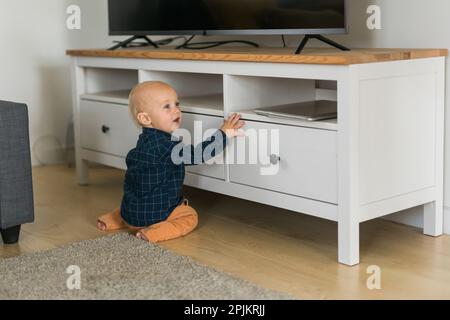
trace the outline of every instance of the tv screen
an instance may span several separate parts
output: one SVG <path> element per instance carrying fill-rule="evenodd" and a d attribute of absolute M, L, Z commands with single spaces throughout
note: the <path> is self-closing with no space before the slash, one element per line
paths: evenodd
<path fill-rule="evenodd" d="M 109 24 L 110 35 L 159 35 L 180 34 L 184 35 L 211 34 L 321 34 L 342 33 L 346 32 L 345 0 L 109 0 L 108 4 Z"/>

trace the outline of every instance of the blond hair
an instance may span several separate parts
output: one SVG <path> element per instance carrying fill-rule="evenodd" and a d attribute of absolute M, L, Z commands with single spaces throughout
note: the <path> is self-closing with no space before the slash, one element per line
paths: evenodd
<path fill-rule="evenodd" d="M 137 118 L 137 116 L 139 112 L 137 108 L 136 104 L 134 100 L 134 96 L 136 91 L 139 86 L 139 84 L 135 86 L 134 86 L 130 92 L 128 99 L 129 101 L 129 107 L 130 115 L 135 123 L 136 125 L 141 126 Z"/>
<path fill-rule="evenodd" d="M 142 124 L 138 121 L 137 117 L 138 115 L 142 110 L 135 100 L 136 91 L 137 91 L 142 87 L 146 86 L 163 85 L 168 87 L 172 87 L 170 85 L 164 82 L 160 81 L 154 81 L 156 80 L 152 81 L 145 81 L 138 84 L 134 86 L 130 92 L 128 99 L 129 101 L 129 108 L 130 114 L 133 120 L 138 126 L 142 126 Z"/>

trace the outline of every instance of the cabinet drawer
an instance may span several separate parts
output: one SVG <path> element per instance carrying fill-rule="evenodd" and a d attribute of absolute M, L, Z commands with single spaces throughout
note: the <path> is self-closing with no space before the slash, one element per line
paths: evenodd
<path fill-rule="evenodd" d="M 113 155 L 123 157 L 135 146 L 141 131 L 133 122 L 129 114 L 128 106 L 124 105 L 111 103 L 87 100 L 81 99 L 80 104 L 81 147 L 88 149 Z"/>
<path fill-rule="evenodd" d="M 238 137 L 229 146 L 227 150 L 230 154 L 230 181 L 233 182 L 271 190 L 331 203 L 337 203 L 337 132 L 319 129 L 281 125 L 258 122 L 246 121 L 245 127 L 246 137 Z M 249 157 L 249 150 L 256 151 L 256 160 Z M 245 154 L 245 162 L 239 161 L 239 152 L 241 157 Z M 253 142 L 257 140 L 258 145 L 255 149 Z M 263 143 L 265 135 L 267 143 Z M 278 139 L 278 147 L 275 145 Z"/>
<path fill-rule="evenodd" d="M 214 132 L 206 136 L 204 135 L 206 130 L 211 129 L 217 129 L 221 127 L 223 123 L 223 118 L 221 117 L 210 116 L 183 112 L 182 117 L 182 123 L 181 128 L 188 130 L 190 132 L 191 142 L 183 140 L 186 144 L 190 143 L 196 145 L 204 140 Z M 186 166 L 186 172 L 194 173 L 216 178 L 223 179 L 225 178 L 224 169 L 224 157 L 222 152 L 210 161 L 217 161 L 217 164 L 205 164 Z M 196 129 L 194 132 L 194 126 Z"/>

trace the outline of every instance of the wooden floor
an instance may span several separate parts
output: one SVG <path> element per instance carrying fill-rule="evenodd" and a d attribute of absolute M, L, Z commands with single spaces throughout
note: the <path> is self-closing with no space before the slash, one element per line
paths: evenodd
<path fill-rule="evenodd" d="M 361 265 L 348 267 L 337 263 L 337 224 L 332 222 L 252 202 L 186 187 L 185 194 L 200 214 L 199 229 L 185 237 L 163 243 L 162 246 L 180 254 L 187 255 L 203 263 L 266 287 L 290 293 L 300 298 L 311 299 L 432 299 L 450 299 L 450 236 L 435 238 L 422 235 L 421 230 L 378 219 L 361 225 Z M 36 223 L 23 226 L 20 244 L 9 246 L 0 245 L 0 256 L 7 257 L 47 249 L 85 239 L 90 239 L 105 235 L 94 228 L 97 215 L 120 205 L 124 171 L 98 166 L 91 169 L 91 186 L 76 185 L 74 169 L 62 166 L 33 167 L 36 216 Z M 374 264 L 381 268 L 381 290 L 368 290 L 366 283 L 369 276 L 366 268 Z"/>

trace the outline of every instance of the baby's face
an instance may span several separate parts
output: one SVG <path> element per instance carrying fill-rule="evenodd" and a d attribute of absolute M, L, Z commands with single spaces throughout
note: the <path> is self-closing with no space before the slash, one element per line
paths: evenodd
<path fill-rule="evenodd" d="M 147 112 L 151 120 L 151 126 L 155 128 L 166 132 L 171 133 L 178 129 L 181 124 L 181 113 L 179 105 L 180 105 L 177 94 L 173 88 L 164 86 L 159 88 L 158 90 L 152 90 L 146 94 L 147 98 L 144 105 L 144 112 Z"/>

